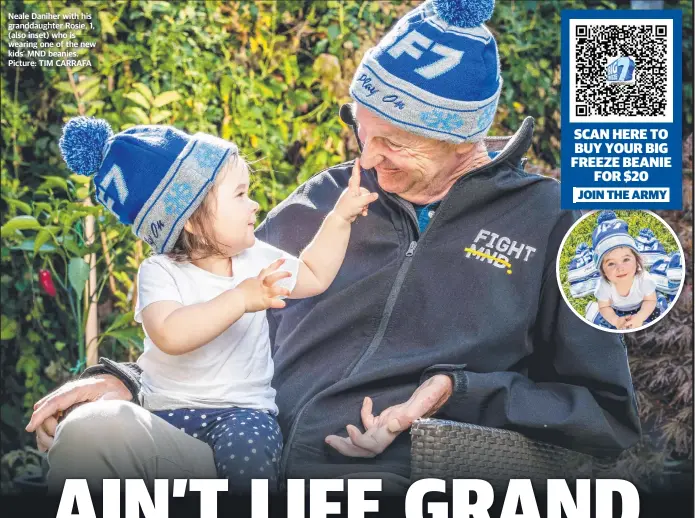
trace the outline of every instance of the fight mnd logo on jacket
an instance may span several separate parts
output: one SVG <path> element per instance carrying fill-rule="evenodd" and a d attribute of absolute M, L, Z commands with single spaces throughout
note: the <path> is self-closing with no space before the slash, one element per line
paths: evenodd
<path fill-rule="evenodd" d="M 480 229 L 472 244 L 464 249 L 466 253 L 465 257 L 487 262 L 497 268 L 506 268 L 506 273 L 511 275 L 513 271 L 512 262 L 520 260 L 527 262 L 535 253 L 537 249 L 529 245 L 518 242 L 510 238 L 485 229 Z"/>

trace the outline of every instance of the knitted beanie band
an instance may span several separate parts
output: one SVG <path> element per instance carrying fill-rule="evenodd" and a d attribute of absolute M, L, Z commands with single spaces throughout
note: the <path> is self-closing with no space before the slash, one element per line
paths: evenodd
<path fill-rule="evenodd" d="M 140 211 L 133 224 L 133 232 L 161 254 L 172 249 L 186 222 L 200 205 L 213 184 L 224 162 L 234 154 L 239 153 L 236 145 L 210 135 L 199 133 L 193 136 Z"/>
<path fill-rule="evenodd" d="M 487 134 L 493 122 L 503 82 L 499 78 L 499 86 L 493 95 L 481 101 L 456 101 L 440 97 L 401 80 L 387 72 L 370 54 L 376 50 L 372 48 L 365 57 L 356 72 L 350 88 L 350 95 L 356 101 L 391 123 L 411 133 L 439 140 L 455 143 L 482 141 Z"/>

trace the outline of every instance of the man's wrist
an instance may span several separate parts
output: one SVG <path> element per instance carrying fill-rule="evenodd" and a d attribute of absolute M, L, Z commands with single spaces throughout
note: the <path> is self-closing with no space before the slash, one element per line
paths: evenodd
<path fill-rule="evenodd" d="M 448 376 L 452 384 L 452 396 L 456 395 L 463 394 L 467 391 L 468 385 L 467 377 L 465 371 L 466 364 L 439 364 L 426 368 L 421 376 L 421 384 L 428 379 L 437 375 L 444 375 Z"/>
<path fill-rule="evenodd" d="M 109 400 L 119 400 L 133 402 L 133 397 L 128 387 L 118 376 L 107 373 L 103 373 L 90 377 L 94 382 L 102 396 L 107 394 Z M 60 416 L 58 420 L 59 422 L 66 418 L 71 412 L 89 401 L 87 400 L 77 402 L 65 410 Z"/>
<path fill-rule="evenodd" d="M 112 376 L 122 383 L 131 396 L 130 401 L 141 406 L 140 393 L 141 384 L 139 379 L 142 371 L 136 363 L 121 364 L 104 357 L 101 357 L 98 364 L 89 367 L 79 375 L 79 379 L 104 375 Z"/>
<path fill-rule="evenodd" d="M 435 374 L 431 379 L 445 386 L 445 390 L 436 406 L 431 413 L 432 414 L 436 413 L 452 396 L 454 392 L 455 381 L 455 377 L 450 373 L 444 373 L 440 374 Z"/>

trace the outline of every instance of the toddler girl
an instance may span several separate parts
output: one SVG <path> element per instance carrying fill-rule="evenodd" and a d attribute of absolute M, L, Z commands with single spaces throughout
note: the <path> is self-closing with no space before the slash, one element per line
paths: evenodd
<path fill-rule="evenodd" d="M 592 235 L 595 257 L 595 264 L 599 265 L 601 278 L 595 292 L 600 314 L 614 329 L 637 329 L 661 314 L 657 308 L 656 284 L 644 267 L 634 239 L 628 234 L 628 225 L 624 220 L 618 219 L 613 211 L 603 211 L 598 218 L 597 226 Z"/>
<path fill-rule="evenodd" d="M 249 197 L 249 170 L 234 144 L 205 134 L 190 135 L 170 126 L 137 126 L 113 136 L 107 121 L 78 117 L 67 122 L 59 145 L 70 169 L 79 174 L 95 174 L 96 198 L 152 247 L 154 254 L 140 265 L 135 320 L 143 324 L 145 333 L 144 352 L 137 361 L 143 371 L 142 405 L 168 422 L 211 446 L 219 476 L 229 479 L 232 490 L 249 491 L 251 478 L 266 478 L 274 488 L 283 441 L 276 419 L 275 391 L 271 386 L 273 371 L 265 309 L 285 307 L 284 297 L 303 298 L 321 294 L 332 283 L 344 259 L 352 223 L 378 196 L 360 187 L 360 167 L 356 160 L 349 184 L 313 239 L 298 259 L 254 238 L 254 228 L 259 205 Z"/>

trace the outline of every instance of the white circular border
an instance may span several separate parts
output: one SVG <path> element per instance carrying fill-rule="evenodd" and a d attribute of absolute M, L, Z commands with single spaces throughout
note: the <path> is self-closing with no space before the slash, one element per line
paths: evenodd
<path fill-rule="evenodd" d="M 576 226 L 593 214 L 600 211 L 597 210 L 591 211 L 579 218 L 570 228 L 563 238 L 558 253 L 556 261 L 556 278 L 558 286 L 564 301 L 574 314 L 585 323 L 601 331 L 618 334 L 625 334 L 643 330 L 648 328 L 657 323 L 669 313 L 678 300 L 685 284 L 685 271 L 686 271 L 684 251 L 678 237 L 672 228 L 659 216 L 651 211 L 639 209 L 632 209 L 632 211 L 637 211 L 646 213 L 657 219 L 670 232 L 678 246 L 682 261 L 684 274 L 677 292 L 673 300 L 669 305 L 666 311 L 653 321 L 648 323 L 637 329 L 623 330 L 613 330 L 600 326 L 588 321 L 585 316 L 581 315 L 577 311 L 569 301 L 562 286 L 560 275 L 560 260 L 565 243 L 567 239 L 572 233 Z M 616 209 L 629 211 L 631 209 Z"/>

